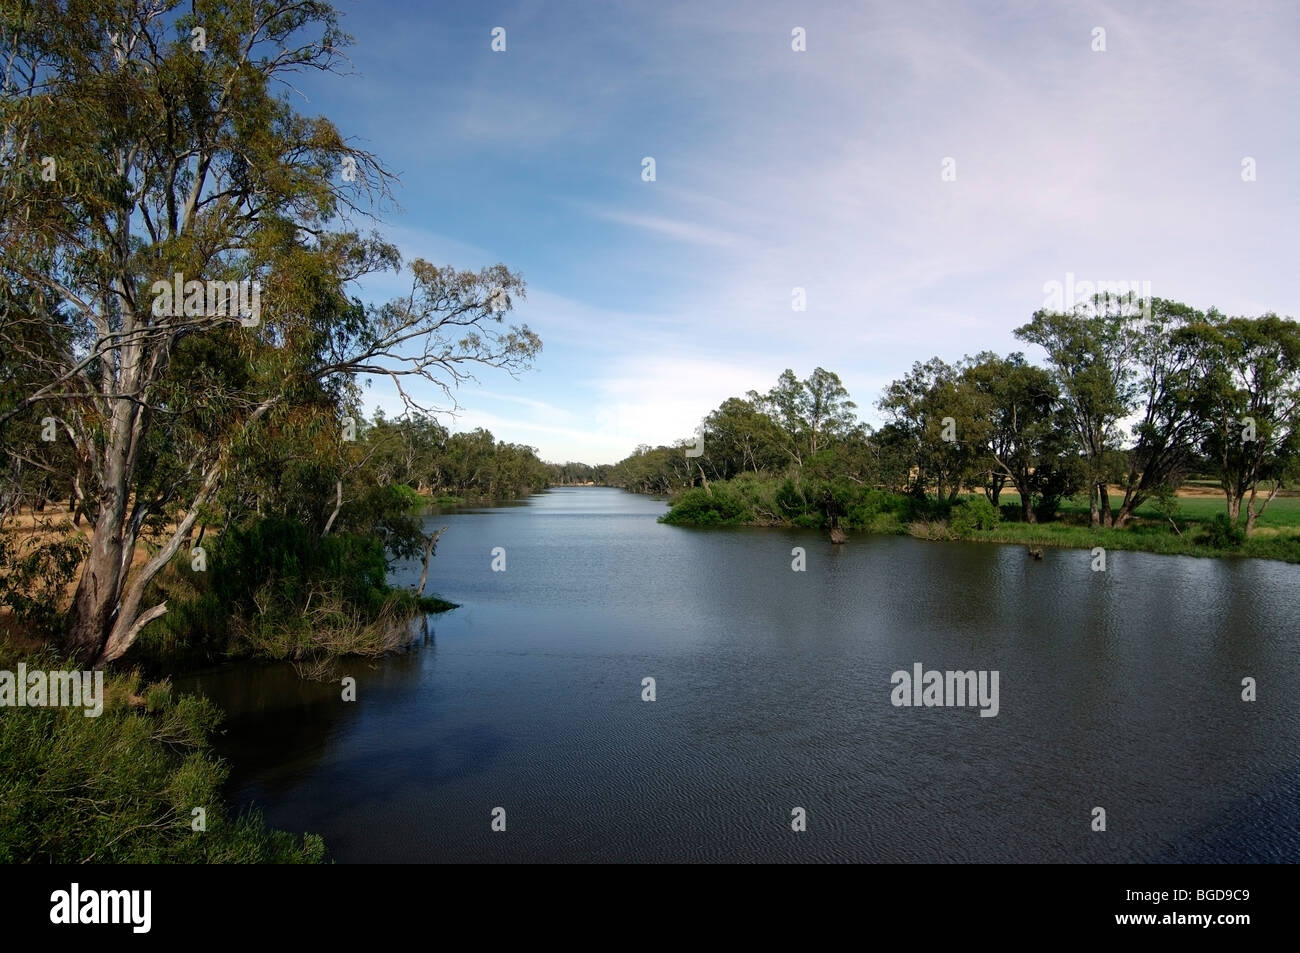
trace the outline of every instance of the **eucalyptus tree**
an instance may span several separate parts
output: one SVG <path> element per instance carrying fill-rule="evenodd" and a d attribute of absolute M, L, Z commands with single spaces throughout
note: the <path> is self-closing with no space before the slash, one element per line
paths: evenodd
<path fill-rule="evenodd" d="M 801 467 L 806 459 L 853 429 L 856 424 L 854 413 L 856 407 L 837 374 L 817 366 L 807 379 L 799 380 L 790 368 L 783 371 L 774 387 L 763 395 L 751 390 L 746 396 L 751 403 L 769 417 L 777 426 L 782 449 L 796 467 Z"/>
<path fill-rule="evenodd" d="M 1141 504 L 1164 490 L 1174 491 L 1194 462 L 1206 423 L 1198 408 L 1198 385 L 1204 363 L 1201 353 L 1203 340 L 1199 335 L 1184 333 L 1188 327 L 1217 320 L 1217 312 L 1203 313 L 1181 303 L 1153 297 L 1130 321 L 1132 345 L 1128 352 L 1132 365 L 1132 444 L 1126 448 L 1127 467 L 1123 482 L 1124 496 L 1112 525 L 1122 528 Z"/>
<path fill-rule="evenodd" d="M 1029 323 L 1015 330 L 1017 338 L 1044 348 L 1060 389 L 1064 416 L 1083 456 L 1090 496 L 1091 525 L 1112 525 L 1113 519 L 1108 490 L 1108 453 L 1119 444 L 1119 423 L 1127 415 L 1132 397 L 1130 352 L 1133 346 L 1128 305 L 1114 302 L 1109 297 L 1103 302 L 1080 306 L 1070 313 L 1037 311 Z"/>
<path fill-rule="evenodd" d="M 898 434 L 905 435 L 911 446 L 911 457 L 917 469 L 915 484 L 920 492 L 933 483 L 940 498 L 955 500 L 965 485 L 983 485 L 989 471 L 986 449 L 990 424 L 986 402 L 966 377 L 963 366 L 953 366 L 936 357 L 926 362 L 914 362 L 911 372 L 887 386 L 878 402 L 879 409 L 886 414 Z"/>
<path fill-rule="evenodd" d="M 776 383 L 765 395 L 752 390 L 746 393 L 746 398 L 776 425 L 781 448 L 789 463 L 801 468 L 806 451 L 803 436 L 805 423 L 801 415 L 802 386 L 792 369 L 785 369 Z"/>
<path fill-rule="evenodd" d="M 759 409 L 752 400 L 734 397 L 726 400 L 705 418 L 704 425 L 703 458 L 710 464 L 716 479 L 729 479 L 742 472 L 749 471 L 756 473 L 780 468 L 785 462 L 780 449 L 780 434 L 774 421 Z"/>
<path fill-rule="evenodd" d="M 1199 411 L 1206 423 L 1200 448 L 1214 470 L 1225 496 L 1229 519 L 1236 525 L 1244 515 L 1247 534 L 1254 532 L 1258 518 L 1300 467 L 1300 324 L 1271 313 L 1256 319 L 1210 315 L 1205 322 L 1188 328 L 1185 334 L 1199 339 L 1201 360 L 1198 388 Z"/>
<path fill-rule="evenodd" d="M 382 307 L 365 307 L 346 293 L 355 278 L 401 264 L 397 248 L 347 228 L 353 217 L 384 204 L 394 179 L 375 157 L 353 145 L 325 118 L 299 114 L 289 97 L 290 81 L 298 71 L 334 71 L 349 40 L 329 4 L 291 0 L 86 0 L 35 4 L 4 0 L 0 38 L 0 279 L 32 288 L 34 305 L 24 322 L 54 311 L 68 330 L 38 343 L 11 319 L 0 324 L 0 350 L 31 367 L 33 388 L 0 411 L 0 429 L 24 417 L 51 418 L 72 446 L 94 533 L 73 599 L 66 645 L 81 658 L 101 664 L 121 655 L 167 604 L 143 605 L 147 585 L 176 553 L 223 481 L 242 442 L 265 421 L 289 418 L 298 399 L 334 401 L 339 418 L 361 375 L 387 377 L 404 401 L 425 410 L 410 384 L 423 379 L 446 395 L 479 364 L 516 371 L 528 365 L 541 343 L 527 327 L 503 328 L 503 316 L 523 292 L 522 279 L 501 265 L 471 273 L 413 261 L 410 295 Z M 224 353 L 194 358 L 191 366 L 217 369 L 195 385 L 175 376 L 173 364 L 191 339 L 212 344 Z M 166 516 L 173 525 L 137 572 L 131 567 L 146 524 Z M 186 401 L 199 401 L 184 426 L 173 425 Z"/>
<path fill-rule="evenodd" d="M 982 353 L 966 363 L 962 373 L 963 381 L 980 396 L 979 410 L 988 425 L 982 430 L 990 471 L 988 495 L 994 506 L 999 505 L 999 490 L 1009 482 L 1020 495 L 1021 518 L 1026 522 L 1036 522 L 1034 501 L 1040 490 L 1038 475 L 1051 465 L 1055 456 L 1053 442 L 1061 423 L 1057 411 L 1057 387 L 1048 371 L 1028 363 L 1022 353 L 1016 352 L 1004 358 L 992 353 Z"/>

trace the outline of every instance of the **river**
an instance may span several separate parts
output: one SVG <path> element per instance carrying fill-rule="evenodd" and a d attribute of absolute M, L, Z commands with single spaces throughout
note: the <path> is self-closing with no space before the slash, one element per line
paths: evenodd
<path fill-rule="evenodd" d="M 1300 565 L 1111 552 L 1098 573 L 1087 550 L 1050 550 L 1037 562 L 1021 546 L 925 542 L 906 537 L 854 537 L 842 548 L 806 531 L 679 528 L 657 523 L 665 504 L 613 488 L 555 488 L 516 505 L 460 511 L 430 519 L 447 526 L 431 568 L 429 589 L 462 606 L 432 618 L 409 652 L 379 660 L 348 660 L 336 674 L 356 678 L 356 701 L 343 701 L 339 682 L 305 681 L 289 665 L 243 666 L 177 682 L 212 696 L 229 714 L 218 750 L 233 766 L 228 791 L 235 804 L 258 806 L 274 828 L 320 833 L 339 862 L 730 861 L 1230 862 L 1300 860 Z M 893 674 L 919 664 L 923 670 L 997 672 L 997 714 L 973 706 L 895 706 Z M 420 567 L 409 563 L 394 571 L 394 584 L 415 583 Z M 1246 677 L 1256 679 L 1256 701 L 1241 698 Z M 805 549 L 806 570 L 793 571 L 794 547 Z"/>

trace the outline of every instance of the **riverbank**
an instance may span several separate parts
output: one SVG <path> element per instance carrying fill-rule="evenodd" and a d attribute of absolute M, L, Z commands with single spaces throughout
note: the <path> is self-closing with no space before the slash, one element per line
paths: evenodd
<path fill-rule="evenodd" d="M 1040 524 L 1002 523 L 992 530 L 968 530 L 956 533 L 946 526 L 936 535 L 925 535 L 926 524 L 910 524 L 901 530 L 922 539 L 945 539 L 1045 547 L 1138 551 L 1164 555 L 1181 555 L 1208 558 L 1259 558 L 1300 564 L 1300 537 L 1268 529 L 1257 530 L 1257 534 L 1237 545 L 1214 545 L 1203 523 L 1189 522 L 1178 536 L 1171 527 L 1139 520 L 1122 529 L 1076 525 L 1057 522 Z"/>
<path fill-rule="evenodd" d="M 143 630 L 131 648 L 129 662 L 151 677 L 177 676 L 227 662 L 249 659 L 287 660 L 313 668 L 326 659 L 380 656 L 402 650 L 411 639 L 412 623 L 421 616 L 457 609 L 457 603 L 418 591 L 416 585 L 393 587 L 387 581 L 393 558 L 380 535 L 348 532 L 319 536 L 294 521 L 268 518 L 228 530 L 224 536 L 207 535 L 179 552 L 151 582 L 144 595 L 149 604 L 166 604 L 167 612 Z M 78 566 L 57 556 L 66 550 L 84 552 L 93 544 L 94 528 L 85 522 L 78 526 L 62 511 L 45 514 L 21 513 L 0 526 L 0 552 L 9 557 L 0 573 L 0 641 L 23 653 L 61 645 L 66 612 L 79 578 Z M 175 530 L 168 524 L 135 548 L 129 572 L 141 572 L 152 547 Z M 408 545 L 403 557 L 419 558 Z"/>
<path fill-rule="evenodd" d="M 1279 497 L 1266 511 L 1250 537 L 1228 524 L 1223 500 L 1200 492 L 1177 497 L 1173 506 L 1163 512 L 1150 502 L 1139 508 L 1124 528 L 1091 527 L 1086 501 L 1062 500 L 1044 520 L 1032 523 L 1019 520 L 1020 502 L 1017 493 L 1003 492 L 997 510 L 981 495 L 964 496 L 954 503 L 860 487 L 817 487 L 749 478 L 689 489 L 675 495 L 661 521 L 672 525 L 781 527 L 830 530 L 833 511 L 838 526 L 850 535 L 909 535 L 926 540 L 954 540 L 1024 545 L 1028 547 L 1097 548 L 1210 558 L 1241 557 L 1300 563 L 1300 497 Z"/>

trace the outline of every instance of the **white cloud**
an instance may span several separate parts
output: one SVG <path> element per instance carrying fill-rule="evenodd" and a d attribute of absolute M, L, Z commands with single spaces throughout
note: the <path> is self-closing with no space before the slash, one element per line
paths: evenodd
<path fill-rule="evenodd" d="M 741 240 L 737 235 L 724 230 L 710 227 L 696 222 L 651 215 L 643 215 L 612 209 L 604 209 L 588 206 L 588 211 L 594 216 L 690 244 L 709 245 L 725 247 L 737 245 Z"/>
<path fill-rule="evenodd" d="M 513 102 L 527 169 L 560 167 L 572 191 L 556 203 L 588 213 L 592 232 L 552 233 L 575 263 L 561 275 L 552 267 L 519 266 L 532 287 L 517 312 L 546 342 L 536 372 L 464 398 L 503 440 L 531 433 L 547 458 L 617 460 L 639 443 L 671 443 L 726 397 L 768 388 L 786 365 L 802 376 L 820 365 L 841 374 L 866 418 L 881 386 L 935 353 L 950 361 L 983 349 L 1023 349 L 1012 333 L 1043 301 L 1042 283 L 1066 278 L 1151 281 L 1154 293 L 1235 313 L 1300 313 L 1300 297 L 1290 276 L 1300 202 L 1291 160 L 1299 146 L 1294 108 L 1296 23 L 1287 4 L 1152 3 L 1133 8 L 1105 3 L 970 5 L 920 1 L 888 7 L 836 4 L 792 14 L 786 5 L 732 1 L 700 6 L 692 2 L 620 9 L 619 15 L 569 24 L 564 43 L 536 53 L 538 70 L 491 61 L 466 81 L 482 88 L 457 103 L 450 122 L 469 138 L 502 141 Z M 508 256 L 407 226 L 392 231 L 407 254 L 474 268 Z M 660 180 L 641 184 L 626 156 L 656 155 Z M 808 52 L 791 52 L 788 31 L 796 22 L 808 28 Z M 1259 160 L 1259 182 L 1242 183 L 1239 162 L 1247 154 Z M 1107 53 L 1090 51 L 1091 28 L 1107 28 Z M 942 182 L 939 162 L 956 158 L 957 181 Z M 794 286 L 807 289 L 808 310 L 790 309 Z M 488 416 L 491 399 L 514 403 L 515 413 Z M 531 49 L 514 30 L 510 56 Z M 621 164 L 601 178 L 600 156 Z"/>

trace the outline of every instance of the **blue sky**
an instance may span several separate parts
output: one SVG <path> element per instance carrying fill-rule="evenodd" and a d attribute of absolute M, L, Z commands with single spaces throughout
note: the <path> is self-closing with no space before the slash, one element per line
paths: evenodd
<path fill-rule="evenodd" d="M 1147 281 L 1153 294 L 1238 314 L 1300 314 L 1296 256 L 1300 211 L 1300 70 L 1295 63 L 1300 13 L 1294 3 L 827 2 L 340 2 L 354 75 L 302 78 L 298 108 L 327 116 L 400 175 L 399 212 L 386 212 L 381 230 L 410 258 L 474 269 L 500 261 L 523 274 L 529 292 L 513 313 L 545 342 L 535 368 L 517 378 L 489 370 L 458 390 L 453 430 L 485 426 L 501 439 L 535 445 L 544 459 L 615 462 L 635 448 L 687 438 L 703 415 L 727 397 L 769 388 L 786 366 L 805 377 L 817 365 L 839 373 L 868 422 L 881 388 L 920 359 L 1022 349 L 1011 333 L 1044 303 L 1046 282 Z M 410 288 L 404 276 L 368 280 L 358 294 L 378 303 Z M 368 399 L 391 412 L 400 408 L 391 384 L 375 379 Z M 492 29 L 506 28 L 506 52 L 491 51 Z M 641 180 L 645 156 L 655 157 L 656 182 Z M 791 308 L 795 287 L 806 289 L 806 311 Z M 806 32 L 806 52 L 791 49 L 796 26 Z M 1243 182 L 1244 158 L 1254 159 L 1256 180 Z M 1105 29 L 1105 52 L 1094 51 L 1096 27 Z M 948 157 L 955 160 L 955 180 L 941 176 Z"/>

